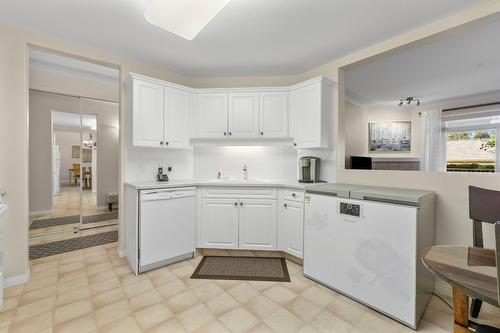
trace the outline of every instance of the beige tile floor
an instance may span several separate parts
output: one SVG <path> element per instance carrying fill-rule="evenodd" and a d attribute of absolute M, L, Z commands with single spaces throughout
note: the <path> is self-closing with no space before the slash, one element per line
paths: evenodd
<path fill-rule="evenodd" d="M 59 196 L 54 197 L 53 204 L 53 211 L 49 214 L 30 216 L 29 225 L 36 219 L 76 215 L 80 215 L 80 211 L 84 216 L 103 213 L 108 213 L 108 210 L 96 210 L 96 193 L 88 190 L 82 192 L 81 205 L 80 202 L 80 192 L 78 187 L 61 187 L 61 191 Z M 78 237 L 84 236 L 106 231 L 117 230 L 117 220 L 102 221 L 94 223 L 84 224 L 85 230 L 80 230 L 79 224 L 71 224 L 30 230 L 30 245 L 34 245 L 41 244 Z M 86 229 L 88 228 L 97 228 L 95 229 Z"/>
<path fill-rule="evenodd" d="M 5 289 L 5 304 L 0 314 L 0 332 L 164 332 L 168 333 L 183 332 L 255 332 L 350 332 L 354 333 L 401 332 L 412 332 L 408 328 L 303 277 L 300 266 L 287 261 L 292 283 L 209 280 L 191 280 L 190 276 L 201 258 L 199 257 L 136 276 L 131 271 L 126 259 L 117 257 L 116 243 L 100 246 L 35 260 L 30 263 L 31 269 L 30 281 L 26 284 Z M 452 316 L 451 310 L 435 297 L 431 302 L 418 332 L 445 332 L 451 330 Z"/>

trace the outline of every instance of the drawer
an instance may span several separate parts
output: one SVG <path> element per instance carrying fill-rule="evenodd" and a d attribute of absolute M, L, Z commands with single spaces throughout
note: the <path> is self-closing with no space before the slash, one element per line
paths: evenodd
<path fill-rule="evenodd" d="M 303 190 L 293 189 L 285 189 L 284 192 L 284 199 L 287 200 L 298 201 L 303 202 L 304 198 L 304 192 Z"/>
<path fill-rule="evenodd" d="M 277 199 L 277 187 L 204 187 L 202 190 L 202 197 L 213 198 L 264 198 Z"/>

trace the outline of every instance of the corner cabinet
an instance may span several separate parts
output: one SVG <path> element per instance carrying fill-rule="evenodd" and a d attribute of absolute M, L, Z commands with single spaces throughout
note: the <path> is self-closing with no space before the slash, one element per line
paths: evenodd
<path fill-rule="evenodd" d="M 290 94 L 290 126 L 291 136 L 294 140 L 294 145 L 298 148 L 329 148 L 331 144 L 330 132 L 333 128 L 334 110 L 334 83 L 326 78 L 321 77 L 316 79 L 310 80 L 292 87 Z"/>
<path fill-rule="evenodd" d="M 162 84 L 162 82 L 133 74 L 130 75 L 130 87 L 132 124 L 132 145 L 138 147 L 179 148 L 189 148 L 190 94 L 188 88 L 185 90 L 178 86 Z"/>

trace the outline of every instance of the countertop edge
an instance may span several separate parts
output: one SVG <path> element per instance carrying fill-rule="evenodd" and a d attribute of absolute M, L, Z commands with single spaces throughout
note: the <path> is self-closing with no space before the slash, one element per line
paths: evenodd
<path fill-rule="evenodd" d="M 137 190 L 142 190 L 163 188 L 184 187 L 194 186 L 205 187 L 277 187 L 286 188 L 305 189 L 306 184 L 294 184 L 285 182 L 277 181 L 273 181 L 266 183 L 231 183 L 204 181 L 203 180 L 197 181 L 195 180 L 191 181 L 187 180 L 185 181 L 171 182 L 157 183 L 153 182 L 149 183 L 145 182 L 144 183 L 138 182 L 124 182 L 124 186 L 135 188 Z"/>

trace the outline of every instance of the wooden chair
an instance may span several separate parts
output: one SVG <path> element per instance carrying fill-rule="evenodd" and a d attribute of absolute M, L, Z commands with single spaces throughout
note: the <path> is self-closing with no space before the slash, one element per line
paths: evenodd
<path fill-rule="evenodd" d="M 497 283 L 497 286 L 498 304 L 500 304 L 500 221 L 495 223 L 495 236 L 496 250 L 495 248 L 496 253 L 495 257 L 496 257 Z M 483 325 L 478 325 L 476 328 L 476 333 L 500 333 L 500 329 L 494 327 Z"/>
<path fill-rule="evenodd" d="M 75 184 L 75 186 L 78 186 L 78 181 L 80 178 L 80 164 L 75 163 L 75 164 L 72 165 L 72 172 L 73 180 Z"/>
<path fill-rule="evenodd" d="M 473 223 L 473 246 L 475 247 L 484 248 L 483 237 L 483 223 L 493 224 L 500 220 L 500 192 L 492 190 L 471 186 L 469 186 L 469 216 Z M 482 303 L 479 299 L 473 299 L 471 304 L 470 315 L 474 318 L 478 318 Z"/>

